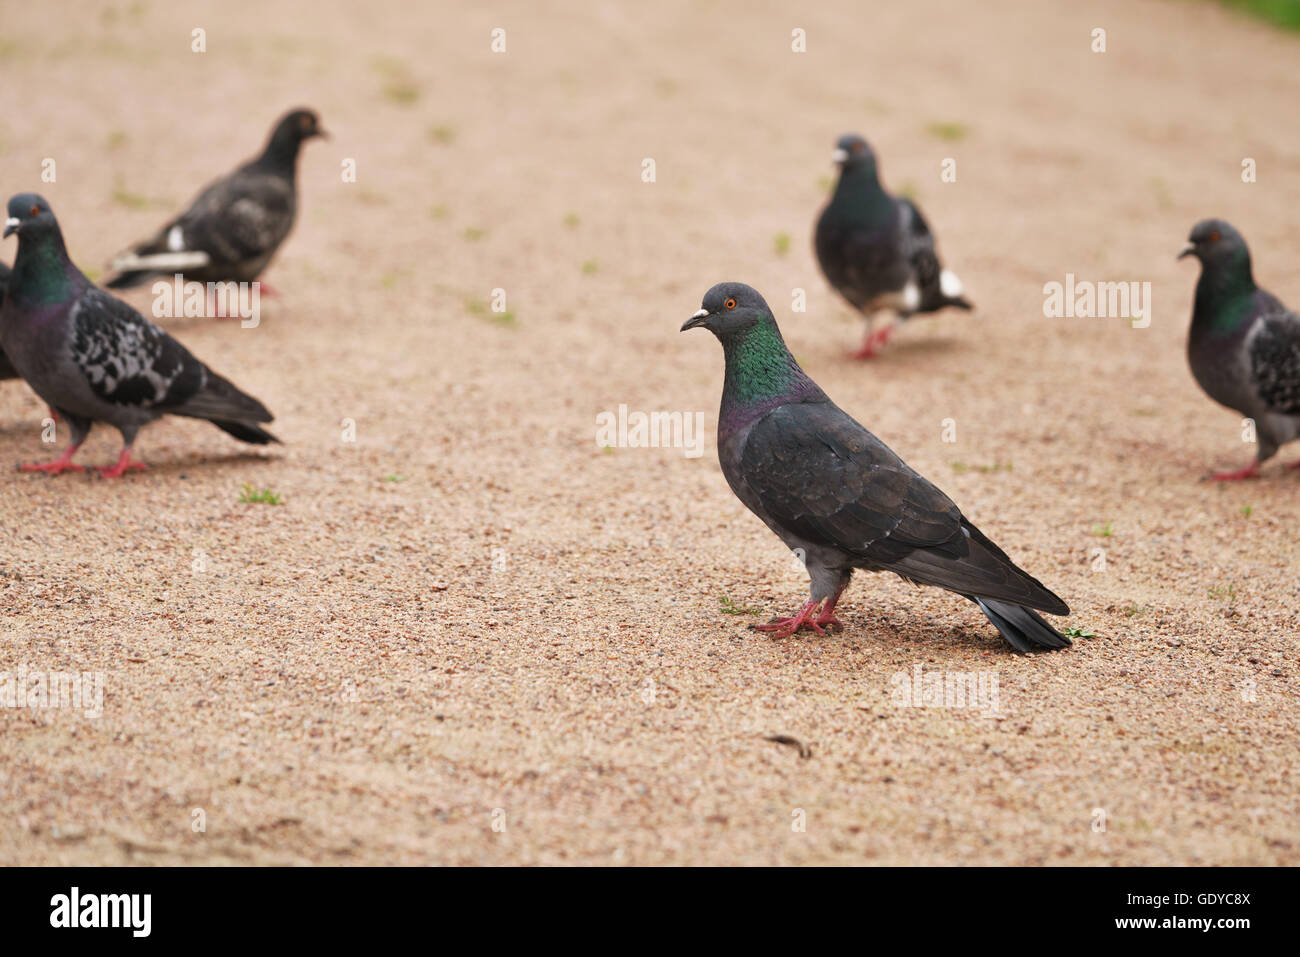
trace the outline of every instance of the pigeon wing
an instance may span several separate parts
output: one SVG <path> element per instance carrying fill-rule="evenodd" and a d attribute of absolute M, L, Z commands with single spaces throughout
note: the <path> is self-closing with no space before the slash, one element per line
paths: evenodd
<path fill-rule="evenodd" d="M 218 181 L 204 190 L 188 210 L 163 230 L 162 239 L 185 250 L 204 251 L 218 264 L 242 263 L 273 252 L 289 233 L 294 219 L 296 200 L 293 184 L 282 176 L 253 167 L 245 167 L 229 177 Z"/>
<path fill-rule="evenodd" d="M 939 285 L 941 266 L 936 252 L 934 236 L 919 209 L 911 200 L 904 198 L 899 200 L 902 217 L 902 254 L 909 264 L 916 282 L 922 290 L 937 289 Z"/>
<path fill-rule="evenodd" d="M 855 565 L 894 572 L 911 581 L 941 587 L 964 595 L 995 599 L 1061 614 L 1069 613 L 1065 603 L 1017 566 L 997 547 L 964 518 L 956 505 L 941 491 L 909 467 L 883 443 L 832 403 L 827 402 L 784 405 L 759 421 L 749 433 L 741 459 L 741 473 L 770 522 L 812 544 L 843 551 Z"/>
<path fill-rule="evenodd" d="M 246 423 L 272 421 L 272 416 L 262 403 L 208 368 L 175 339 L 120 300 L 93 286 L 82 295 L 73 310 L 73 359 L 95 394 L 107 403 L 223 422 Z"/>
<path fill-rule="evenodd" d="M 110 404 L 143 408 L 157 408 L 173 403 L 197 392 L 203 385 L 204 367 L 181 344 L 122 301 L 92 286 L 82 294 L 72 309 L 72 352 L 74 361 L 97 397 Z"/>
<path fill-rule="evenodd" d="M 1300 316 L 1285 310 L 1279 305 L 1279 310 L 1261 318 L 1248 346 L 1252 380 L 1259 395 L 1272 409 L 1285 414 L 1300 415 Z"/>

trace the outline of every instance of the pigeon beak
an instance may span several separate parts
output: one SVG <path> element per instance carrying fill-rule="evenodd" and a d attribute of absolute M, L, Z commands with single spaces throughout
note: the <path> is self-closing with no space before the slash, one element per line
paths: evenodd
<path fill-rule="evenodd" d="M 842 165 L 847 161 L 849 154 L 845 149 L 838 148 L 833 151 L 832 156 L 833 163 L 837 165 Z"/>
<path fill-rule="evenodd" d="M 315 135 L 327 141 L 331 139 L 331 136 L 328 131 L 323 128 L 317 127 Z"/>
<path fill-rule="evenodd" d="M 20 224 L 20 220 L 15 217 L 10 217 L 6 220 L 3 236 L 5 239 L 17 231 L 18 231 Z"/>
<path fill-rule="evenodd" d="M 702 308 L 692 315 L 682 326 L 680 331 L 686 331 L 704 324 L 711 315 L 707 310 Z"/>
<path fill-rule="evenodd" d="M 1180 260 L 1190 255 L 1195 255 L 1196 248 L 1194 243 L 1188 242 L 1176 259 Z"/>

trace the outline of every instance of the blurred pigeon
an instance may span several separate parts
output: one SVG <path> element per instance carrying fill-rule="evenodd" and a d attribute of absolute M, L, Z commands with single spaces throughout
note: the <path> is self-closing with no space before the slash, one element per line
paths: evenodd
<path fill-rule="evenodd" d="M 1283 444 L 1300 437 L 1300 316 L 1288 310 L 1275 296 L 1255 285 L 1248 246 L 1237 230 L 1224 220 L 1208 219 L 1196 224 L 1179 259 L 1194 254 L 1203 266 L 1196 289 L 1188 346 L 1189 363 L 1195 380 L 1212 399 L 1254 421 L 1257 449 L 1256 459 L 1238 471 L 1214 473 L 1209 477 L 1222 482 L 1256 476 L 1261 464 L 1273 456 Z"/>
<path fill-rule="evenodd" d="M 205 188 L 184 213 L 164 226 L 158 234 L 117 257 L 108 268 L 119 273 L 104 284 L 111 289 L 139 286 L 163 274 L 183 273 L 187 280 L 202 282 L 251 282 L 264 270 L 293 227 L 297 206 L 295 178 L 299 151 L 304 140 L 326 135 L 313 111 L 300 109 L 290 112 L 278 121 L 262 154 Z"/>
<path fill-rule="evenodd" d="M 831 285 L 867 318 L 867 334 L 861 348 L 852 355 L 857 358 L 870 358 L 887 341 L 895 325 L 873 333 L 874 312 L 892 308 L 900 322 L 917 313 L 934 312 L 949 306 L 969 310 L 973 306 L 962 296 L 963 286 L 956 274 L 942 267 L 936 253 L 934 236 L 917 206 L 909 199 L 890 196 L 880 185 L 875 155 L 861 136 L 847 134 L 839 140 L 832 157 L 842 171 L 832 197 L 819 218 L 815 233 L 815 250 L 822 269 Z"/>
<path fill-rule="evenodd" d="M 18 374 L 6 357 L 2 349 L 0 349 L 0 380 L 16 378 Z M 11 272 L 7 265 L 0 263 L 0 309 L 2 309 L 5 295 Z"/>
<path fill-rule="evenodd" d="M 768 304 L 752 287 L 739 283 L 722 283 L 707 291 L 700 309 L 681 328 L 705 327 L 716 335 L 724 349 L 725 373 L 719 420 L 718 449 L 722 470 L 735 495 L 802 558 L 810 576 L 810 598 L 795 615 L 755 627 L 784 638 L 803 628 L 841 630 L 834 610 L 855 569 L 893 572 L 908 581 L 945 588 L 975 602 L 1016 651 L 1064 648 L 1071 643 L 1032 609 L 1063 615 L 1070 613 L 1066 603 L 1021 569 L 965 518 L 953 502 L 841 409 L 804 373 L 786 347 Z"/>
<path fill-rule="evenodd" d="M 207 368 L 178 342 L 126 304 L 98 288 L 69 260 L 59 226 L 47 202 L 36 194 L 19 194 L 10 199 L 4 235 L 18 234 L 18 249 L 0 318 L 0 345 L 20 375 L 70 425 L 72 441 L 60 459 L 51 463 L 19 466 L 21 470 L 57 473 L 82 469 L 71 460 L 96 421 L 111 424 L 123 435 L 124 447 L 116 464 L 100 471 L 104 477 L 119 477 L 128 469 L 145 467 L 130 458 L 138 429 L 165 414 L 206 419 L 242 441 L 259 444 L 279 441 L 256 423 L 271 422 L 273 417 L 262 404 Z"/>

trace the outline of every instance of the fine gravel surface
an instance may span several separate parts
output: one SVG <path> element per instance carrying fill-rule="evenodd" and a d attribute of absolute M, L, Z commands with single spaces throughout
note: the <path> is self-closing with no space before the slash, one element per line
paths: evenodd
<path fill-rule="evenodd" d="M 334 138 L 303 148 L 298 224 L 268 272 L 259 326 L 195 317 L 159 321 L 199 357 L 270 407 L 283 447 L 249 448 L 203 422 L 169 418 L 144 430 L 135 451 L 151 468 L 117 480 L 7 470 L 58 455 L 41 437 L 45 407 L 20 380 L 0 381 L 0 670 L 31 691 L 52 673 L 85 672 L 103 696 L 74 707 L 0 707 L 0 864 L 1300 864 L 1299 474 L 1293 445 L 1250 482 L 1210 484 L 1203 475 L 1250 461 L 1240 418 L 1198 391 L 1184 355 L 1197 264 L 1174 260 L 1196 220 L 1221 215 L 1250 242 L 1259 283 L 1299 307 L 1300 39 L 1207 3 L 1121 0 L 1084 4 L 834 3 L 147 3 L 6 3 L 0 50 L 0 168 L 5 194 L 37 190 L 53 205 L 76 263 L 100 278 L 113 254 L 157 229 L 206 183 L 258 152 L 274 118 L 294 105 L 314 108 Z M 951 594 L 860 573 L 838 609 L 845 633 L 775 641 L 746 627 L 798 608 L 808 584 L 794 557 L 728 490 L 715 456 L 722 351 L 707 333 L 677 331 L 719 280 L 747 281 L 769 300 L 793 353 L 834 400 L 953 498 L 976 525 L 1072 607 L 1073 648 L 1035 657 L 1014 656 L 975 607 Z M 876 360 L 851 361 L 863 324 L 818 273 L 810 233 L 834 174 L 829 151 L 850 130 L 873 143 L 886 187 L 916 198 L 977 309 L 912 320 Z M 1149 320 L 1044 316 L 1044 284 L 1149 282 Z M 702 434 L 650 449 L 596 434 L 600 415 L 678 412 Z M 980 693 L 929 706 L 904 694 L 917 676 Z M 100 426 L 79 454 L 83 464 L 111 464 L 119 436 Z M 124 295 L 149 315 L 148 287 Z"/>

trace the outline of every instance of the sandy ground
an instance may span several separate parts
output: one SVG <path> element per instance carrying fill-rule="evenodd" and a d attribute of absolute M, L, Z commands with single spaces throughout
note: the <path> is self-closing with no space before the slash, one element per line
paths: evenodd
<path fill-rule="evenodd" d="M 283 107 L 313 105 L 335 137 L 301 157 L 302 217 L 266 278 L 280 290 L 255 330 L 199 318 L 166 323 L 197 354 L 270 405 L 284 448 L 252 452 L 203 422 L 167 421 L 145 430 L 137 450 L 153 469 L 118 482 L 0 472 L 0 669 L 104 673 L 103 712 L 0 708 L 0 861 L 7 863 L 887 863 L 1283 864 L 1300 862 L 1296 637 L 1300 475 L 1273 464 L 1259 481 L 1223 487 L 1198 481 L 1207 470 L 1247 462 L 1237 416 L 1210 403 L 1190 379 L 1183 352 L 1196 266 L 1174 258 L 1195 220 L 1221 214 L 1247 235 L 1261 282 L 1298 305 L 1299 40 L 1202 2 L 962 3 L 735 4 L 349 5 L 234 3 L 78 5 L 5 2 L 0 157 L 5 193 L 38 188 L 55 206 L 75 259 L 90 269 L 158 225 L 209 179 L 254 152 Z M 713 282 L 743 279 L 766 293 L 796 354 L 833 397 L 954 498 L 977 524 L 1074 607 L 1067 625 L 1094 632 L 1065 654 L 1017 659 L 967 602 L 880 576 L 859 576 L 842 607 L 846 634 L 775 642 L 745 625 L 794 608 L 807 587 L 789 554 L 726 489 L 713 450 L 722 353 L 708 334 L 676 332 Z M 887 185 L 916 194 L 980 310 L 916 321 L 876 363 L 847 360 L 862 325 L 823 283 L 809 247 L 835 137 L 858 130 L 876 145 Z M 1154 321 L 1044 318 L 1042 286 L 1071 272 L 1081 279 L 1151 281 Z M 705 413 L 706 450 L 597 447 L 596 415 L 619 408 Z M 900 704 L 896 676 L 916 669 L 998 679 L 998 712 Z M 0 461 L 41 460 L 41 406 L 21 382 L 0 383 Z M 99 428 L 82 460 L 110 463 L 118 436 Z M 282 505 L 239 503 L 243 483 L 282 494 Z M 487 307 L 495 288 L 507 291 L 508 318 Z M 1258 161 L 1258 183 L 1240 182 L 1242 157 Z M 957 159 L 958 182 L 939 182 L 945 157 Z M 193 28 L 207 29 L 207 53 L 190 52 Z M 807 30 L 807 53 L 790 52 L 792 29 Z M 1089 51 L 1096 26 L 1107 29 L 1108 52 Z M 789 311 L 793 289 L 807 290 L 807 313 Z M 57 182 L 39 181 L 44 157 L 57 160 Z M 506 28 L 507 53 L 488 48 L 496 26 Z"/>

